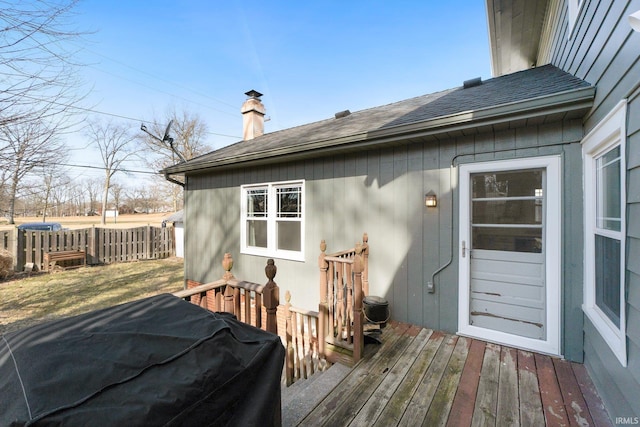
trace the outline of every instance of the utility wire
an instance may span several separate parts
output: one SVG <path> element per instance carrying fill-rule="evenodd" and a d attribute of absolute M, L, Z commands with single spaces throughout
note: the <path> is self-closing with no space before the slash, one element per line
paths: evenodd
<path fill-rule="evenodd" d="M 121 65 L 132 70 L 149 76 L 156 79 L 175 86 L 183 89 L 202 97 L 207 98 L 219 103 L 230 107 L 237 110 L 237 106 L 208 95 L 204 94 L 189 87 L 163 78 L 143 70 L 139 69 L 119 60 L 79 45 L 72 43 L 81 49 Z M 109 74 L 109 73 L 96 67 L 92 67 L 98 70 Z M 115 75 L 117 77 L 122 78 L 122 77 Z M 153 88 L 151 89 L 158 90 Z"/>
<path fill-rule="evenodd" d="M 114 117 L 132 121 L 143 122 L 148 121 L 143 119 L 135 118 L 130 117 L 113 113 L 105 112 L 89 108 L 58 102 L 56 101 L 40 99 L 29 95 L 24 94 L 20 96 L 40 102 L 44 102 L 78 110 L 82 111 Z M 212 135 L 224 137 L 235 138 L 240 139 L 240 136 L 217 133 L 208 131 L 207 134 Z"/>

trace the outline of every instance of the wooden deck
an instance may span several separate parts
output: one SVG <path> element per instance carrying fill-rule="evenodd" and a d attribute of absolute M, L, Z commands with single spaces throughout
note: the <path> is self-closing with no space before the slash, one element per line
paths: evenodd
<path fill-rule="evenodd" d="M 592 383 L 582 365 L 551 357 L 462 337 L 445 334 L 406 324 L 392 323 L 382 330 L 381 344 L 367 344 L 364 358 L 350 373 L 299 425 L 308 426 L 448 426 L 611 426 L 610 422 Z"/>

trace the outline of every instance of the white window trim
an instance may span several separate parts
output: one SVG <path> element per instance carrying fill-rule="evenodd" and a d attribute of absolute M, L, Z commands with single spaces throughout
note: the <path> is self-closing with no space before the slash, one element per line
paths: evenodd
<path fill-rule="evenodd" d="M 304 261 L 305 235 L 305 180 L 295 180 L 293 181 L 285 181 L 245 185 L 241 186 L 241 207 L 240 230 L 240 253 L 245 254 L 299 261 Z M 277 187 L 301 186 L 302 205 L 301 203 L 301 251 L 276 250 L 276 217 L 277 203 L 275 203 Z M 267 197 L 269 201 L 267 204 L 267 248 L 260 248 L 247 245 L 247 229 L 246 225 L 247 219 L 247 190 L 267 187 Z"/>
<path fill-rule="evenodd" d="M 561 266 L 560 262 L 561 246 L 561 191 L 560 184 L 554 185 L 549 184 L 562 182 L 561 167 L 561 158 L 556 156 L 514 159 L 465 164 L 460 166 L 459 184 L 461 197 L 470 194 L 470 174 L 492 171 L 542 168 L 546 169 L 547 192 L 546 197 L 545 263 L 546 269 L 545 273 L 546 293 L 545 299 L 547 336 L 544 341 L 477 327 L 470 324 L 469 309 L 471 295 L 469 287 L 470 267 L 469 258 L 462 258 L 462 251 L 458 254 L 459 266 L 459 295 L 458 318 L 458 334 L 476 337 L 499 343 L 555 355 L 561 355 L 561 307 L 562 303 L 561 284 Z M 471 241 L 470 228 L 461 225 L 470 223 L 470 204 L 460 201 L 460 240 Z"/>
<path fill-rule="evenodd" d="M 568 37 L 570 40 L 573 36 L 576 25 L 577 19 L 583 6 L 584 6 L 585 0 L 567 0 L 568 14 L 568 20 L 569 30 Z"/>
<path fill-rule="evenodd" d="M 583 311 L 623 366 L 627 367 L 626 335 L 625 260 L 626 224 L 626 159 L 625 155 L 626 137 L 626 116 L 627 104 L 626 100 L 622 100 L 614 108 L 582 141 L 582 147 L 584 170 L 585 236 L 584 273 L 585 281 Z M 620 239 L 621 255 L 620 275 L 621 279 L 620 292 L 620 327 L 616 326 L 596 304 L 594 256 L 595 252 L 594 236 L 596 229 L 596 158 L 620 145 L 621 167 L 621 232 L 614 232 L 614 238 Z"/>

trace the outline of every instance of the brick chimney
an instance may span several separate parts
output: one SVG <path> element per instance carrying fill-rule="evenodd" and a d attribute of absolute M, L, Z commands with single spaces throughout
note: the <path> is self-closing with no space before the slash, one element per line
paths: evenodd
<path fill-rule="evenodd" d="M 243 117 L 243 139 L 246 141 L 260 136 L 264 134 L 264 122 L 265 108 L 260 99 L 262 94 L 254 90 L 251 90 L 245 93 L 249 97 L 243 104 L 241 110 Z"/>

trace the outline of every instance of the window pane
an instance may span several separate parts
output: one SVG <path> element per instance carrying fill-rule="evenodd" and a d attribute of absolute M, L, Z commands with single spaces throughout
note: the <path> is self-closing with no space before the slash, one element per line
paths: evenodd
<path fill-rule="evenodd" d="M 298 221 L 277 221 L 277 250 L 301 251 L 301 223 Z"/>
<path fill-rule="evenodd" d="M 596 227 L 614 231 L 621 231 L 621 170 L 620 147 L 618 146 L 605 154 L 596 160 L 597 177 L 596 186 L 596 196 L 597 210 Z"/>
<path fill-rule="evenodd" d="M 247 240 L 246 245 L 254 247 L 267 248 L 267 222 L 264 220 L 247 220 Z"/>
<path fill-rule="evenodd" d="M 473 174 L 472 177 L 473 198 L 517 197 L 531 196 L 542 197 L 542 182 L 543 170 L 526 170 L 524 171 L 512 171 L 481 174 Z"/>
<path fill-rule="evenodd" d="M 252 189 L 247 191 L 247 215 L 251 217 L 267 217 L 267 189 Z"/>
<path fill-rule="evenodd" d="M 620 241 L 618 240 L 599 235 L 595 235 L 595 282 L 596 304 L 618 328 L 620 325 L 620 302 L 621 282 L 620 271 L 621 267 L 620 252 Z"/>
<path fill-rule="evenodd" d="M 510 200 L 507 199 L 498 201 L 474 201 L 472 207 L 473 213 L 472 224 L 542 224 L 542 216 L 541 212 L 542 200 L 533 199 L 531 200 Z"/>
<path fill-rule="evenodd" d="M 527 228 L 485 227 L 473 227 L 473 236 L 472 234 L 473 249 L 523 252 L 534 253 L 542 253 L 542 228 Z"/>
<path fill-rule="evenodd" d="M 301 218 L 301 187 L 297 186 L 295 187 L 285 187 L 277 189 L 278 211 L 277 216 L 280 218 Z"/>

